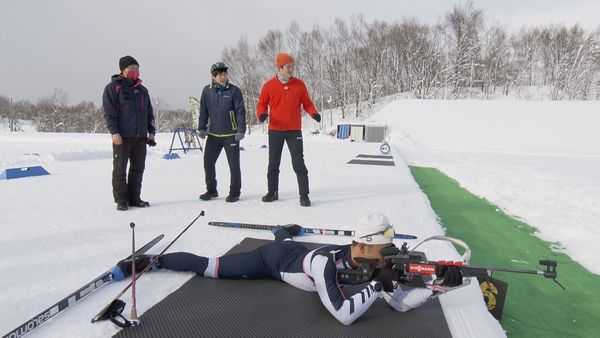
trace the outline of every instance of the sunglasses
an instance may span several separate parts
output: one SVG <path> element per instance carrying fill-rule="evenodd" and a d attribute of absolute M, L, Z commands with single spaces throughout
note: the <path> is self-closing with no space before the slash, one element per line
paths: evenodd
<path fill-rule="evenodd" d="M 391 238 L 393 239 L 395 235 L 394 227 L 391 225 L 385 229 L 378 232 L 366 235 L 359 237 L 360 238 L 367 238 L 367 240 L 371 240 L 370 237 L 373 236 L 378 235 L 382 235 L 387 238 Z"/>

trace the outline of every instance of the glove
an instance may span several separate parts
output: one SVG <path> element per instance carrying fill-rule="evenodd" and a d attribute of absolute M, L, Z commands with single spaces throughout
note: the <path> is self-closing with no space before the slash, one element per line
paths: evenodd
<path fill-rule="evenodd" d="M 237 132 L 235 136 L 235 140 L 239 142 L 240 141 L 245 138 L 245 133 L 243 132 Z"/>
<path fill-rule="evenodd" d="M 262 123 L 263 122 L 267 119 L 268 115 L 267 113 L 262 113 L 259 117 L 259 121 Z"/>
<path fill-rule="evenodd" d="M 282 225 L 281 227 L 286 229 L 292 236 L 301 236 L 304 234 L 304 230 L 300 225 L 294 224 L 289 224 L 285 225 Z"/>
<path fill-rule="evenodd" d="M 147 143 L 149 147 L 153 147 L 157 145 L 157 144 L 154 139 L 149 139 L 148 138 Z"/>
<path fill-rule="evenodd" d="M 316 122 L 320 123 L 321 121 L 321 115 L 318 113 L 314 114 L 312 117 Z"/>
<path fill-rule="evenodd" d="M 382 286 L 384 291 L 389 292 L 393 292 L 393 285 L 392 281 L 400 279 L 398 278 L 399 271 L 395 270 L 390 266 L 385 266 L 387 267 L 376 269 L 374 271 L 372 280 L 379 282 Z"/>
<path fill-rule="evenodd" d="M 437 265 L 435 273 L 438 279 L 442 279 L 441 285 L 446 286 L 455 287 L 453 286 L 458 286 L 463 284 L 463 276 L 460 267 L 454 266 L 449 266 Z"/>
<path fill-rule="evenodd" d="M 198 135 L 201 139 L 205 139 L 207 132 L 207 130 L 203 129 L 199 129 L 198 131 Z"/>

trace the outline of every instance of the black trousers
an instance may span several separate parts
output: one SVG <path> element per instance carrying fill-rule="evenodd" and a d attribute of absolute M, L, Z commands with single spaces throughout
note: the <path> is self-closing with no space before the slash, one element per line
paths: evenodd
<path fill-rule="evenodd" d="M 114 201 L 117 203 L 126 203 L 129 201 L 135 201 L 140 200 L 141 189 L 146 156 L 146 144 L 147 138 L 143 137 L 123 138 L 122 145 L 117 145 L 113 144 L 113 163 L 112 182 Z M 127 165 L 129 161 L 129 170 L 127 174 Z"/>
<path fill-rule="evenodd" d="M 278 191 L 279 177 L 279 170 L 284 142 L 287 144 L 291 157 L 293 169 L 297 176 L 297 180 L 299 188 L 299 195 L 309 195 L 309 189 L 308 171 L 304 163 L 303 150 L 303 142 L 301 130 L 283 131 L 269 130 L 268 134 L 269 142 L 269 158 L 267 178 L 268 180 L 268 191 L 272 193 Z"/>
<path fill-rule="evenodd" d="M 207 191 L 216 191 L 217 189 L 216 171 L 215 166 L 222 149 L 224 148 L 227 158 L 230 171 L 230 187 L 229 194 L 233 196 L 239 196 L 241 191 L 240 151 L 239 142 L 235 140 L 235 136 L 219 137 L 207 135 L 204 150 L 204 161 L 205 179 Z"/>

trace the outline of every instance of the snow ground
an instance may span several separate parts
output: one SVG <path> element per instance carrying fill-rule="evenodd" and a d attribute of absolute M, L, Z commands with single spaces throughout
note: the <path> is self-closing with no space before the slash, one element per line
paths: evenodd
<path fill-rule="evenodd" d="M 284 151 L 280 184 L 280 201 L 268 205 L 259 200 L 266 190 L 267 150 L 259 147 L 266 142 L 266 135 L 253 134 L 243 141 L 242 164 L 243 184 L 241 201 L 234 203 L 224 203 L 229 177 L 224 153 L 218 163 L 220 199 L 204 202 L 196 198 L 204 189 L 201 153 L 182 154 L 182 159 L 169 161 L 162 159 L 172 135 L 158 135 L 159 147 L 149 150 L 142 197 L 152 203 L 150 208 L 117 212 L 112 201 L 110 182 L 111 164 L 109 135 L 24 133 L 0 133 L 0 170 L 9 167 L 40 163 L 53 175 L 0 182 L 0 225 L 3 231 L 0 240 L 0 319 L 0 332 L 7 332 L 97 276 L 131 251 L 129 222 L 136 222 L 136 238 L 139 245 L 164 232 L 165 238 L 152 252 L 159 252 L 203 209 L 206 213 L 169 251 L 192 251 L 209 257 L 222 254 L 245 237 L 272 238 L 269 232 L 209 227 L 206 222 L 216 220 L 275 224 L 286 223 L 352 230 L 359 216 L 368 210 L 387 213 L 399 232 L 415 234 L 421 238 L 443 233 L 426 197 L 418 188 L 404 162 L 396 157 L 396 167 L 357 166 L 344 164 L 360 153 L 377 154 L 379 145 L 341 141 L 330 137 L 305 135 L 305 157 L 310 173 L 312 208 L 303 208 L 298 205 L 297 186 L 287 151 Z M 125 286 L 127 282 L 118 282 L 107 286 L 31 333 L 30 337 L 108 337 L 117 331 L 112 323 L 90 324 L 89 320 Z M 499 324 L 487 313 L 476 283 L 440 298 L 451 331 L 455 337 L 503 337 L 504 333 Z M 138 284 L 138 310 L 140 314 L 188 280 L 192 274 L 162 271 L 142 277 Z M 429 243 L 422 247 L 432 259 L 459 259 L 456 251 L 448 243 Z M 298 240 L 328 243 L 348 243 L 346 238 L 307 236 Z M 131 304 L 128 293 L 123 299 Z"/>
<path fill-rule="evenodd" d="M 499 206 L 506 212 L 537 228 L 539 237 L 553 243 L 556 249 L 564 252 L 595 274 L 600 274 L 600 247 L 596 243 L 600 235 L 600 144 L 600 101 L 475 101 L 405 100 L 393 102 L 381 110 L 373 119 L 391 125 L 390 142 L 405 162 L 412 165 L 434 167 L 455 179 L 465 188 Z"/>

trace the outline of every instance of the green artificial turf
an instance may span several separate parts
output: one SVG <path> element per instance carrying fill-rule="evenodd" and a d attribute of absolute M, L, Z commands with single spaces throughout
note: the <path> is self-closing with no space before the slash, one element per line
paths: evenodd
<path fill-rule="evenodd" d="M 541 276 L 500 272 L 494 273 L 494 277 L 509 283 L 501 324 L 509 337 L 600 337 L 600 276 L 591 273 L 566 255 L 552 251 L 551 246 L 560 244 L 546 242 L 536 237 L 534 228 L 505 213 L 487 201 L 460 187 L 456 181 L 434 168 L 410 167 L 412 174 L 422 190 L 428 197 L 433 209 L 440 218 L 448 236 L 459 238 L 468 243 L 472 251 L 470 265 L 499 266 L 526 269 L 538 269 L 538 259 L 552 259 L 558 262 L 558 281 L 566 288 L 566 292 L 552 281 Z"/>

